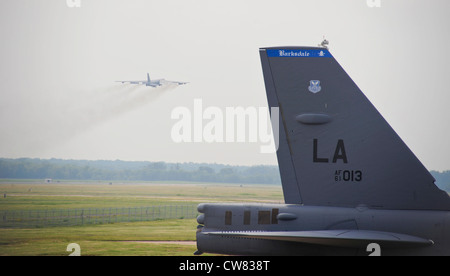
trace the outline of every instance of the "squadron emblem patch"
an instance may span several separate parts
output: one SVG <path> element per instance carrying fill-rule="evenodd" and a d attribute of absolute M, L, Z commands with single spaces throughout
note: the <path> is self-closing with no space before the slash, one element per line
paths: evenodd
<path fill-rule="evenodd" d="M 310 83 L 310 87 L 309 85 L 308 90 L 312 93 L 317 93 L 321 91 L 320 80 L 311 80 Z"/>

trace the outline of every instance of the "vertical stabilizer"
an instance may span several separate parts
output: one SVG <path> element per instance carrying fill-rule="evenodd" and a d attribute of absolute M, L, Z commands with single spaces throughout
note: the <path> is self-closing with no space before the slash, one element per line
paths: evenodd
<path fill-rule="evenodd" d="M 393 209 L 450 210 L 450 200 L 448 194 L 437 188 L 431 175 L 369 101 L 326 48 L 316 47 L 279 47 L 260 49 L 261 58 L 268 100 L 270 107 L 280 107 L 280 137 L 277 155 L 286 203 L 312 205 L 353 207 L 364 205 L 374 208 Z"/>
<path fill-rule="evenodd" d="M 151 81 L 149 74 L 148 72 L 147 74 L 147 82 L 150 83 Z"/>

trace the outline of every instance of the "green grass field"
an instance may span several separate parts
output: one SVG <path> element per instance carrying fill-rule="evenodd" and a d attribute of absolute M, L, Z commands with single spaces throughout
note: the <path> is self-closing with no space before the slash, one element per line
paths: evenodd
<path fill-rule="evenodd" d="M 163 220 L 159 221 L 109 224 L 67 227 L 52 227 L 32 229 L 0 229 L 0 256 L 66 256 L 72 253 L 65 250 L 70 243 L 76 243 L 80 245 L 82 256 L 191 256 L 196 249 L 196 245 L 172 244 L 164 244 L 149 243 L 146 241 L 195 241 L 196 224 L 195 220 Z"/>
<path fill-rule="evenodd" d="M 120 183 L 98 182 L 77 182 L 43 183 L 43 181 L 15 181 L 1 180 L 0 185 L 0 211 L 11 210 L 39 210 L 89 208 L 103 208 L 136 207 L 158 205 L 167 205 L 179 203 L 224 202 L 263 202 L 281 203 L 283 199 L 281 186 L 267 185 L 248 185 L 205 183 L 200 184 L 188 183 L 138 183 L 134 182 Z M 195 234 L 197 223 L 194 219 L 176 219 L 141 222 L 101 224 L 76 226 L 29 228 L 0 229 L 0 256 L 24 256 L 68 255 L 72 252 L 66 252 L 67 245 L 71 243 L 79 243 L 81 250 L 81 255 L 114 256 L 191 256 L 196 249 L 195 245 L 191 243 L 152 243 L 148 241 L 195 241 Z"/>
<path fill-rule="evenodd" d="M 149 206 L 161 204 L 215 202 L 283 202 L 281 186 L 267 185 L 247 185 L 207 183 L 198 184 L 188 183 L 137 183 L 133 182 L 108 184 L 108 182 L 78 182 L 42 183 L 44 181 L 18 181 L 14 182 L 4 180 L 0 182 L 0 211 L 5 210 L 63 209 L 90 208 L 133 207 Z"/>

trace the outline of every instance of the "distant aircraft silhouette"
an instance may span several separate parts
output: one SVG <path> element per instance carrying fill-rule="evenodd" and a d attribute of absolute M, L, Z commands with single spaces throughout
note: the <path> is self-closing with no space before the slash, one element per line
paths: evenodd
<path fill-rule="evenodd" d="M 171 83 L 181 85 L 187 84 L 187 82 L 169 81 L 164 79 L 160 79 L 152 80 L 150 78 L 149 73 L 147 73 L 147 80 L 137 81 L 115 81 L 117 82 L 135 84 L 148 86 L 155 87 L 160 86 L 164 84 L 168 84 Z"/>

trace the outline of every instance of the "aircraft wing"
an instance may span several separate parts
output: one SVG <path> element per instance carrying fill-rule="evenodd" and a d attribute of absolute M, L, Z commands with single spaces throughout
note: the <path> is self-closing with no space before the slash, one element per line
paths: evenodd
<path fill-rule="evenodd" d="M 174 81 L 170 81 L 166 80 L 165 82 L 176 84 L 181 85 L 187 84 L 189 82 L 182 82 Z"/>
<path fill-rule="evenodd" d="M 363 230 L 319 230 L 317 231 L 260 231 L 238 232 L 204 232 L 204 234 L 222 236 L 236 237 L 253 238 L 304 243 L 311 244 L 332 246 L 354 248 L 361 248 L 366 249 L 367 245 L 371 243 L 377 243 L 382 247 L 414 247 L 429 246 L 433 244 L 433 241 L 409 235 L 387 232 Z"/>
<path fill-rule="evenodd" d="M 145 81 L 115 81 L 117 82 L 121 82 L 123 85 L 123 83 L 138 84 L 144 84 L 147 82 Z"/>

